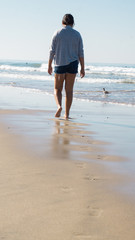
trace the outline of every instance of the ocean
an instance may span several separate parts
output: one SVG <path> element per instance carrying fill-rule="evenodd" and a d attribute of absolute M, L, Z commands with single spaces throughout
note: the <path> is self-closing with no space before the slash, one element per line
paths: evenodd
<path fill-rule="evenodd" d="M 78 72 L 75 83 L 74 90 L 74 98 L 82 101 L 93 102 L 107 103 L 121 105 L 131 106 L 135 106 L 135 65 L 123 64 L 118 64 L 86 63 L 85 72 L 86 70 L 86 75 L 82 80 L 80 77 Z M 46 94 L 53 95 L 54 79 L 54 73 L 52 76 L 48 75 L 47 70 L 47 62 L 11 61 L 0 61 L 0 88 L 5 89 L 8 87 L 8 90 L 22 90 L 25 92 L 42 94 Z M 104 87 L 110 94 L 104 94 L 103 89 Z"/>

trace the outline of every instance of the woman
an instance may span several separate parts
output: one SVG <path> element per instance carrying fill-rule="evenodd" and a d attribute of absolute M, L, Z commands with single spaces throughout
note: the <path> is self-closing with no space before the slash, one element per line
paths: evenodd
<path fill-rule="evenodd" d="M 78 71 L 78 63 L 80 62 L 81 67 L 80 74 L 80 75 L 82 79 L 85 75 L 84 64 L 84 57 L 83 44 L 81 36 L 79 32 L 73 29 L 74 23 L 74 19 L 72 15 L 70 14 L 65 14 L 62 20 L 62 24 L 63 26 L 61 30 L 57 31 L 54 35 L 52 39 L 50 50 L 48 65 L 48 72 L 51 76 L 53 70 L 52 69 L 52 62 L 54 59 L 54 67 L 55 77 L 54 92 L 56 103 L 58 107 L 55 117 L 60 117 L 62 109 L 62 94 L 63 84 L 65 80 L 65 91 L 66 95 L 65 104 L 65 118 L 68 119 L 69 117 L 69 113 L 72 102 L 73 96 L 73 88 L 76 75 Z"/>

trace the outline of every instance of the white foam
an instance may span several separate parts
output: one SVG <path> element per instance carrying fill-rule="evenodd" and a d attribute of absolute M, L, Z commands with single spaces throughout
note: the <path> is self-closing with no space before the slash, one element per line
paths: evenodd
<path fill-rule="evenodd" d="M 25 74 L 21 73 L 23 74 L 19 73 L 20 74 L 16 73 L 0 73 L 0 77 L 3 78 L 18 79 L 22 78 L 20 79 L 25 79 L 40 80 L 44 80 L 42 81 L 47 80 L 52 80 L 55 78 L 52 76 L 48 76 L 50 75 L 46 76 L 42 75 L 43 76 L 36 74 L 38 75 L 34 74 L 35 75 L 29 74 Z"/>
<path fill-rule="evenodd" d="M 23 66 L 19 66 L 5 65 L 0 65 L 0 70 L 11 71 L 26 72 L 37 72 L 35 71 L 42 72 L 47 72 L 47 64 L 43 63 L 42 65 L 41 63 L 41 67 Z"/>
<path fill-rule="evenodd" d="M 87 66 L 86 69 L 86 73 L 97 74 L 101 74 L 106 75 L 108 74 L 111 75 L 109 74 L 114 75 L 122 75 L 133 76 L 134 78 L 135 74 L 135 68 L 131 67 L 117 67 L 101 66 L 95 66 L 89 65 L 91 66 Z"/>
<path fill-rule="evenodd" d="M 116 79 L 102 78 L 87 78 L 89 77 L 81 78 L 77 77 L 76 81 L 79 82 L 84 82 L 93 84 L 94 83 L 130 83 L 134 84 L 135 83 L 135 79 Z"/>
<path fill-rule="evenodd" d="M 16 73 L 9 72 L 11 73 L 5 72 L 0 72 L 0 78 L 18 79 L 22 79 L 37 80 L 45 81 L 46 80 L 52 80 L 50 81 L 54 80 L 54 75 L 46 75 L 32 74 Z M 79 74 L 76 79 L 76 82 L 83 82 L 91 84 L 96 83 L 128 83 L 135 84 L 135 79 L 118 79 L 114 78 L 116 79 L 104 78 L 91 78 L 87 77 L 81 78 L 80 79 Z"/>

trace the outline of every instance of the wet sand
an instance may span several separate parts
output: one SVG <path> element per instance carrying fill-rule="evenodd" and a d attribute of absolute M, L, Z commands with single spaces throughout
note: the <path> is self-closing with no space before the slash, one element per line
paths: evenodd
<path fill-rule="evenodd" d="M 135 209 L 134 198 L 119 191 L 124 184 L 128 184 L 128 179 L 123 175 L 110 170 L 110 168 L 102 162 L 115 162 L 124 163 L 127 159 L 115 154 L 107 155 L 106 148 L 110 145 L 107 142 L 97 139 L 94 132 L 89 130 L 88 126 L 82 122 L 77 122 L 76 120 L 66 121 L 61 118 L 57 119 L 53 119 L 53 112 L 45 111 L 23 110 L 0 110 L 0 150 L 1 154 L 0 161 L 0 229 L 0 239 L 13 240 L 38 240 L 42 239 L 53 240 L 115 240 L 133 240 L 135 237 L 134 223 L 135 219 Z"/>

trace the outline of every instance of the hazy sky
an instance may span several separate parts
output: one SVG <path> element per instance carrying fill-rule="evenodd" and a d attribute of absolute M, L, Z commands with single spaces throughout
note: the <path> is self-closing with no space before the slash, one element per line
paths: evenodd
<path fill-rule="evenodd" d="M 81 33 L 84 42 L 85 58 L 86 62 L 90 63 L 94 62 L 113 63 L 135 63 L 135 0 L 67 0 L 69 1 L 56 0 L 0 0 L 0 59 L 36 60 L 41 60 L 45 61 L 48 60 L 48 55 L 50 43 L 54 31 L 61 28 L 61 21 L 64 14 L 69 13 L 73 14 L 75 21 L 75 29 Z"/>

